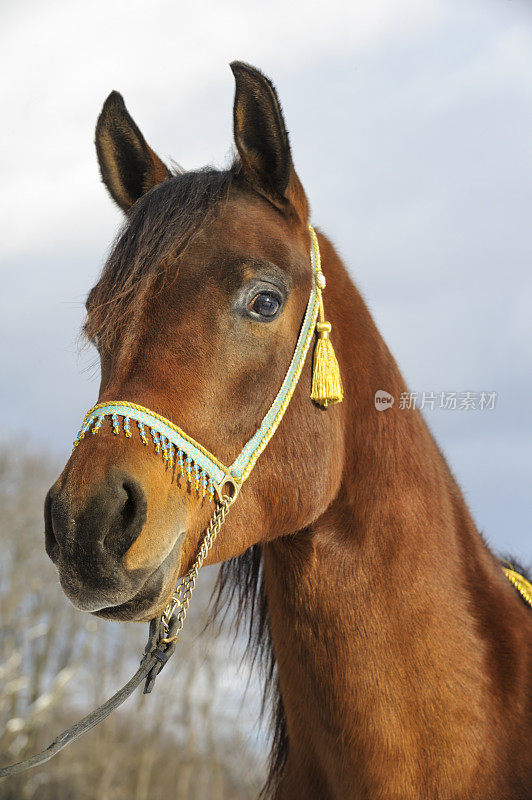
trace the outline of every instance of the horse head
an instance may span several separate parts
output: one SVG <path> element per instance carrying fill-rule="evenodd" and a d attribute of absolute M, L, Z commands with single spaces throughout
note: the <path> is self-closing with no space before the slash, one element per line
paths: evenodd
<path fill-rule="evenodd" d="M 257 430 L 290 366 L 312 285 L 307 198 L 293 165 L 288 136 L 276 91 L 270 81 L 253 67 L 235 61 L 234 138 L 238 155 L 227 170 L 170 171 L 147 143 L 116 91 L 107 98 L 96 126 L 96 146 L 102 179 L 113 199 L 125 213 L 125 221 L 98 282 L 87 296 L 85 334 L 98 350 L 101 364 L 99 403 L 118 399 L 152 409 L 174 423 L 228 465 Z M 62 473 L 48 494 L 45 508 L 47 552 L 57 567 L 64 592 L 76 606 L 104 617 L 138 621 L 150 619 L 163 609 L 176 583 L 192 563 L 213 508 L 207 497 L 179 474 L 177 463 L 164 463 L 139 435 L 115 436 L 107 419 L 96 436 L 88 435 L 73 452 Z M 246 551 L 251 545 L 299 532 L 319 517 L 337 493 L 341 479 L 344 449 L 342 405 L 325 411 L 310 400 L 311 358 L 307 358 L 285 417 L 239 495 L 239 499 L 209 557 L 209 563 L 223 562 Z M 344 295 L 354 292 L 345 272 L 333 259 L 328 290 L 331 317 L 348 312 Z M 331 248 L 323 236 L 321 248 Z M 342 346 L 340 330 L 335 345 Z"/>

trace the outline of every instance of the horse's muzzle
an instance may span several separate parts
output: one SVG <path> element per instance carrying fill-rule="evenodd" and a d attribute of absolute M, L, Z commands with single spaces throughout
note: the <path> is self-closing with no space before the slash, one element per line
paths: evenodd
<path fill-rule="evenodd" d="M 123 604 L 137 595 L 145 585 L 154 600 L 165 577 L 161 573 L 156 580 L 151 579 L 155 572 L 160 573 L 162 565 L 143 569 L 127 570 L 123 563 L 123 556 L 139 536 L 146 522 L 147 500 L 141 485 L 134 477 L 118 470 L 113 470 L 107 479 L 84 503 L 81 509 L 75 507 L 67 486 L 57 483 L 49 490 L 45 503 L 45 531 L 46 551 L 58 570 L 62 587 L 72 603 L 80 609 L 93 612 Z"/>

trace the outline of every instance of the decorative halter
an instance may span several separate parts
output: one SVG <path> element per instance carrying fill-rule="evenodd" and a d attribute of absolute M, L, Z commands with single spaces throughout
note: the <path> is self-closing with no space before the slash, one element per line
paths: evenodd
<path fill-rule="evenodd" d="M 315 348 L 311 396 L 313 400 L 324 407 L 342 401 L 343 393 L 338 364 L 329 337 L 332 325 L 325 320 L 322 295 L 326 282 L 322 271 L 318 240 L 313 227 L 309 225 L 311 244 L 310 252 L 313 277 L 311 292 L 291 363 L 276 397 L 257 430 L 228 468 L 205 448 L 172 422 L 154 411 L 137 404 L 120 400 L 99 403 L 87 412 L 77 438 L 74 443 L 74 449 L 88 433 L 97 434 L 106 418 L 110 416 L 114 434 L 119 435 L 122 429 L 127 438 L 132 437 L 131 422 L 135 421 L 142 443 L 147 446 L 151 437 L 156 453 L 160 453 L 169 469 L 176 468 L 198 495 L 212 500 L 216 494 L 219 501 L 225 496 L 235 497 L 252 470 L 257 460 L 278 428 L 294 392 L 316 329 L 318 337 Z"/>
<path fill-rule="evenodd" d="M 160 641 L 167 646 L 174 644 L 183 626 L 191 596 L 199 571 L 220 530 L 230 506 L 281 422 L 298 382 L 315 330 L 317 335 L 313 362 L 311 399 L 323 407 L 343 401 L 343 392 L 338 363 L 329 337 L 331 325 L 325 318 L 322 294 L 326 284 L 322 270 L 318 240 L 313 227 L 308 225 L 311 240 L 310 255 L 313 279 L 310 295 L 292 359 L 279 391 L 257 430 L 230 466 L 226 466 L 204 447 L 171 421 L 151 410 L 135 403 L 119 400 L 99 403 L 87 412 L 78 435 L 73 444 L 75 449 L 88 433 L 97 434 L 106 418 L 110 416 L 114 434 L 119 436 L 121 423 L 126 438 L 132 437 L 131 420 L 135 421 L 143 444 L 148 446 L 150 436 L 157 454 L 161 454 L 169 470 L 179 469 L 180 476 L 203 498 L 208 495 L 210 500 L 217 500 L 216 509 L 202 538 L 198 553 L 191 569 L 181 578 L 171 599 L 160 619 L 165 636 Z M 528 604 L 532 607 L 532 584 L 509 564 L 501 564 L 506 576 Z"/>
<path fill-rule="evenodd" d="M 178 469 L 181 476 L 202 498 L 217 499 L 215 512 L 202 538 L 199 551 L 192 567 L 181 579 L 161 618 L 162 626 L 166 635 L 161 641 L 166 644 L 174 643 L 183 626 L 192 592 L 200 569 L 217 536 L 228 510 L 261 454 L 279 426 L 297 385 L 315 330 L 317 334 L 313 363 L 311 399 L 325 408 L 344 399 L 338 363 L 329 337 L 332 325 L 325 320 L 322 294 L 326 284 L 322 270 L 318 240 L 313 227 L 308 225 L 311 241 L 310 254 L 313 279 L 310 295 L 292 359 L 279 391 L 257 430 L 230 466 L 226 466 L 204 447 L 171 421 L 150 409 L 128 401 L 108 401 L 95 405 L 85 416 L 74 447 L 89 433 L 97 434 L 106 418 L 110 416 L 114 434 L 119 436 L 121 428 L 128 439 L 132 436 L 131 421 L 135 421 L 143 444 L 148 446 L 150 436 L 157 454 L 161 454 L 169 470 Z M 504 573 L 528 604 L 532 606 L 532 585 L 508 564 L 503 566 Z M 177 608 L 177 619 L 172 619 Z"/>

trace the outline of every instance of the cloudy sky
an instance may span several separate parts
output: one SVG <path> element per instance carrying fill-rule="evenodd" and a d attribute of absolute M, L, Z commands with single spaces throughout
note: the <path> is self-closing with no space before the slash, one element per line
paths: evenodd
<path fill-rule="evenodd" d="M 191 168 L 210 163 L 224 166 L 230 154 L 233 79 L 227 62 L 240 58 L 261 67 L 276 83 L 283 103 L 297 168 L 312 202 L 312 220 L 326 230 L 337 245 L 399 363 L 413 391 L 497 391 L 497 405 L 493 411 L 425 411 L 427 419 L 459 479 L 480 528 L 494 546 L 532 558 L 532 323 L 532 12 L 526 0 L 346 0 L 253 3 L 239 0 L 181 2 L 125 0 L 82 2 L 2 2 L 0 33 L 2 152 L 0 264 L 2 283 L 0 330 L 2 395 L 1 436 L 13 440 L 25 432 L 37 451 L 44 446 L 65 459 L 84 412 L 97 399 L 98 375 L 94 352 L 79 352 L 78 336 L 86 293 L 95 281 L 121 217 L 99 182 L 92 131 L 103 100 L 113 88 L 122 92 L 136 121 L 159 154 Z"/>

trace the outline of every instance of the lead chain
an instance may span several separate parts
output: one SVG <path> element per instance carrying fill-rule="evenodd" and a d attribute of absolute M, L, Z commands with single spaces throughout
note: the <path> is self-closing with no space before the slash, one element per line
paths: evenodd
<path fill-rule="evenodd" d="M 213 516 L 210 521 L 200 546 L 199 551 L 192 567 L 180 581 L 170 601 L 162 614 L 161 619 L 165 635 L 161 641 L 166 644 L 175 643 L 184 625 L 189 606 L 192 593 L 200 570 L 208 554 L 212 547 L 223 524 L 234 497 L 226 497 L 219 503 Z M 169 629 L 172 618 L 176 612 L 178 608 L 173 634 L 169 637 Z"/>

